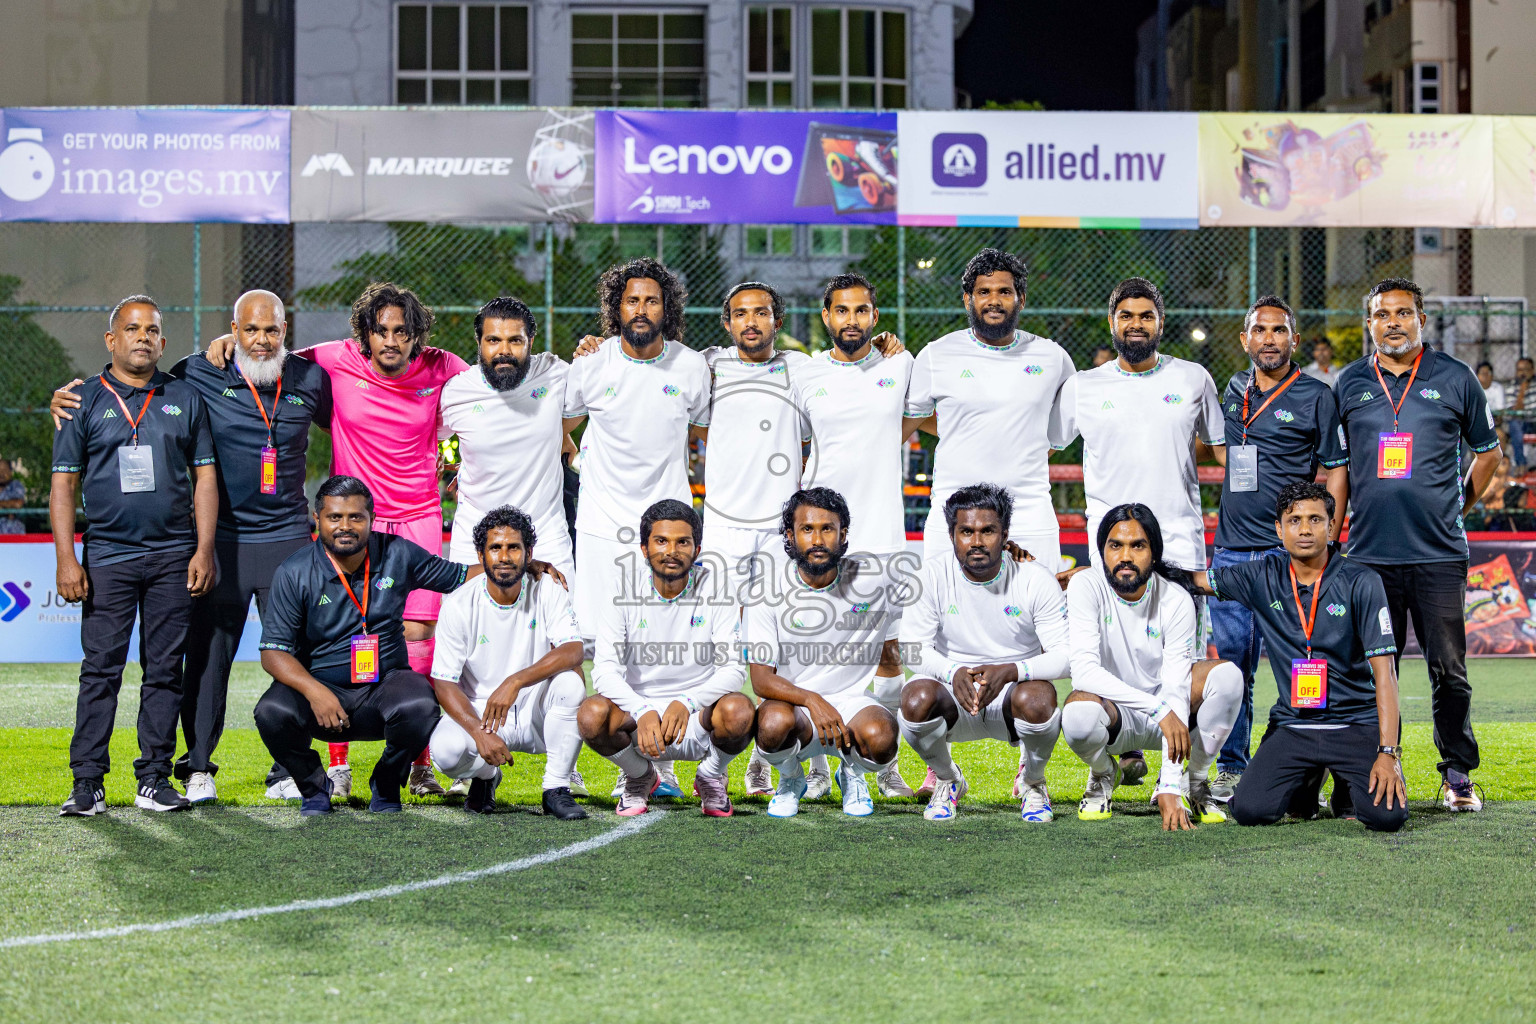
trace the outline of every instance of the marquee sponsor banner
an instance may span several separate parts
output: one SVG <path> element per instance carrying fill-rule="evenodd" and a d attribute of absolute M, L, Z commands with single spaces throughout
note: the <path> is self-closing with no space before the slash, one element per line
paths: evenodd
<path fill-rule="evenodd" d="M 0 542 L 0 652 L 0 660 L 15 663 L 79 663 L 83 656 L 80 640 L 81 605 L 62 603 L 55 592 L 56 564 L 51 542 Z M 242 661 L 259 661 L 258 645 L 261 627 L 253 599 L 236 659 Z M 138 659 L 138 628 L 133 629 L 127 659 L 130 663 Z M 79 558 L 82 547 L 77 541 L 76 553 Z"/>
<path fill-rule="evenodd" d="M 900 144 L 909 169 L 899 201 L 900 223 L 915 225 L 1159 228 L 1194 228 L 1198 220 L 1198 116 L 1191 113 L 912 111 L 899 113 Z"/>
<path fill-rule="evenodd" d="M 214 222 L 281 223 L 289 219 L 289 111 L 265 109 L 9 108 L 0 111 L 0 221 L 123 222 Z"/>
<path fill-rule="evenodd" d="M 1497 117 L 1493 119 L 1495 197 L 1497 226 L 1503 228 L 1536 228 L 1536 117 Z"/>
<path fill-rule="evenodd" d="M 593 192 L 593 110 L 549 109 L 524 111 L 379 109 L 375 110 L 299 109 L 293 115 L 292 175 L 293 181 L 292 219 L 296 221 L 590 221 Z"/>
<path fill-rule="evenodd" d="M 598 175 L 595 219 L 602 222 L 693 223 L 895 223 L 898 176 L 896 115 L 830 112 L 601 111 L 597 120 Z"/>
<path fill-rule="evenodd" d="M 1468 657 L 1536 657 L 1536 540 L 1474 540 L 1469 540 L 1470 554 L 1465 612 Z M 1404 654 L 1422 657 L 1422 649 L 1411 633 Z"/>
<path fill-rule="evenodd" d="M 1493 226 L 1495 210 L 1493 160 L 1494 118 L 1438 115 L 1382 115 L 1242 113 L 1200 115 L 1200 224 L 1207 226 L 1341 226 L 1346 227 Z"/>

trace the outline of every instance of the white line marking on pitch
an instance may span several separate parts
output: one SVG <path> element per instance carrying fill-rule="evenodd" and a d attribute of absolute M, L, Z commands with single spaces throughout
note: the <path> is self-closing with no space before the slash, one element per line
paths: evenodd
<path fill-rule="evenodd" d="M 644 816 L 633 818 L 600 835 L 560 848 L 475 870 L 446 874 L 420 881 L 389 886 L 329 898 L 300 900 L 282 904 L 190 916 L 166 921 L 136 924 L 86 931 L 41 934 L 0 939 L 0 949 L 85 940 L 121 937 L 138 933 L 155 933 L 303 911 L 329 909 L 473 881 L 492 876 L 526 870 L 596 850 L 636 833 L 665 815 L 666 811 L 654 810 Z"/>

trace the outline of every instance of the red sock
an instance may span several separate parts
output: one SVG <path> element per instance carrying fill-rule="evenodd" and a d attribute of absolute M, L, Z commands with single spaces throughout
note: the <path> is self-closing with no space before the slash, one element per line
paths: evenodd
<path fill-rule="evenodd" d="M 429 748 L 423 750 L 413 762 L 413 767 L 420 766 L 430 766 L 431 763 L 430 758 Z"/>
<path fill-rule="evenodd" d="M 329 743 L 329 767 L 344 766 L 348 765 L 349 743 Z"/>

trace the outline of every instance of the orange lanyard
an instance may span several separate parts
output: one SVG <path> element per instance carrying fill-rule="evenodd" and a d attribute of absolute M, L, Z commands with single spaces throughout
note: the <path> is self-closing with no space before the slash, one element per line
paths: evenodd
<path fill-rule="evenodd" d="M 134 417 L 130 414 L 126 405 L 122 398 L 107 382 L 103 373 L 99 378 L 103 386 L 116 400 L 123 412 L 124 417 L 129 420 L 132 432 L 133 446 L 138 448 L 138 427 L 143 418 L 152 399 L 155 389 L 151 386 L 138 416 Z"/>
<path fill-rule="evenodd" d="M 1248 428 L 1276 398 L 1293 384 L 1301 376 L 1301 372 L 1298 368 L 1294 374 L 1278 387 L 1250 417 L 1248 413 L 1249 405 L 1249 394 L 1256 379 L 1256 371 L 1244 393 L 1243 404 L 1243 442 L 1246 446 Z"/>
<path fill-rule="evenodd" d="M 365 633 L 368 627 L 366 619 L 368 599 L 370 595 L 369 588 L 369 583 L 371 568 L 371 556 L 365 554 L 364 594 L 361 603 L 356 597 L 345 575 L 331 553 L 327 551 L 327 556 L 331 562 L 350 599 L 359 612 L 363 620 L 363 626 Z"/>
<path fill-rule="evenodd" d="M 1288 566 L 1298 616 L 1305 635 L 1307 656 L 1310 660 L 1312 655 L 1311 638 L 1316 621 L 1318 603 L 1322 581 L 1321 572 L 1313 585 L 1313 592 L 1311 600 L 1310 618 L 1303 612 L 1294 565 Z M 1323 568 L 1326 570 L 1326 560 Z"/>
<path fill-rule="evenodd" d="M 277 412 L 282 390 L 282 379 L 279 378 L 274 399 L 274 405 L 272 413 L 269 417 L 259 397 L 257 390 L 250 380 L 242 374 L 242 377 L 253 396 L 258 410 L 261 414 L 267 429 L 267 447 L 274 447 L 273 434 L 273 423 Z"/>
<path fill-rule="evenodd" d="M 1398 415 L 1412 386 L 1424 354 L 1422 346 L 1414 364 L 1407 385 L 1401 398 L 1396 403 L 1392 402 L 1389 389 L 1380 370 L 1379 355 L 1373 355 L 1373 368 L 1393 410 L 1394 418 L 1394 432 L 1398 432 Z"/>

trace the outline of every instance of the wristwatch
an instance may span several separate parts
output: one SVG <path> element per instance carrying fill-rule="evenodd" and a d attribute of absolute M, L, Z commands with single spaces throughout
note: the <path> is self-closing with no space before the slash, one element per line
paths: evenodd
<path fill-rule="evenodd" d="M 1385 754 L 1391 756 L 1400 760 L 1402 755 L 1402 749 L 1400 746 L 1380 745 L 1377 750 L 1378 754 Z"/>

